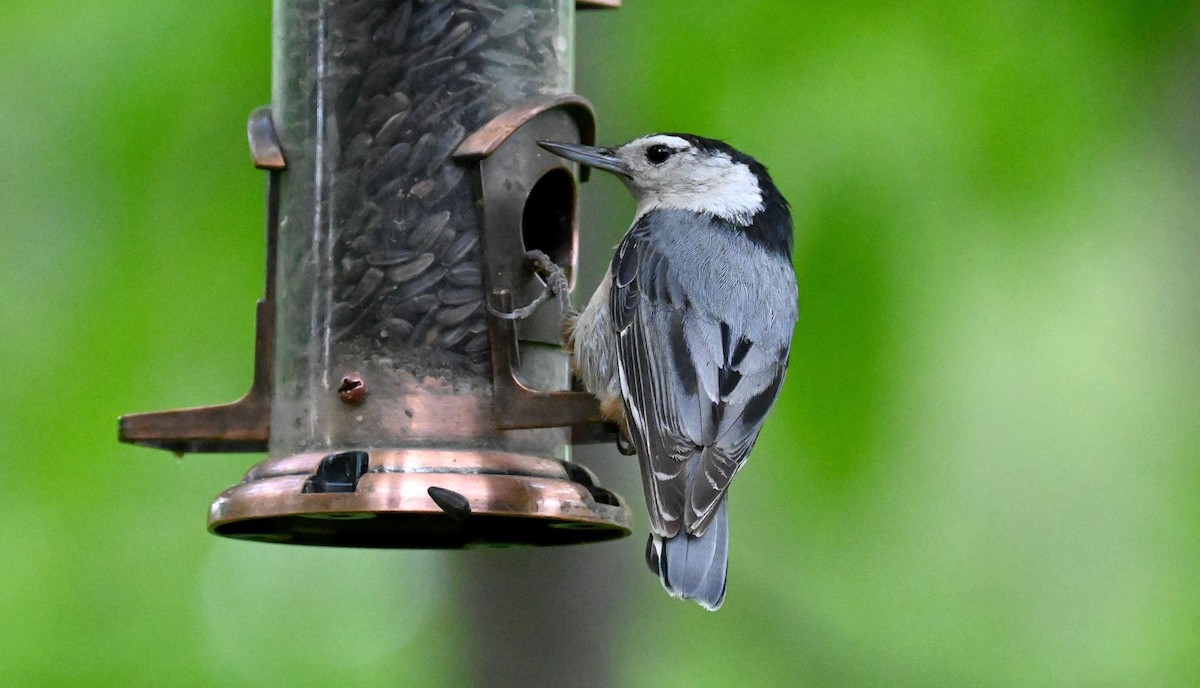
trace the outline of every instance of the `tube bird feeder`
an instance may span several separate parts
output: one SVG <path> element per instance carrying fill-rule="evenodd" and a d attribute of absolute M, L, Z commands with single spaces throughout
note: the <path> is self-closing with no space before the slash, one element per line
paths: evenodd
<path fill-rule="evenodd" d="M 258 305 L 254 381 L 248 395 L 233 404 L 123 416 L 118 426 L 121 441 L 180 452 L 268 452 L 268 458 L 216 498 L 210 509 L 208 528 L 218 535 L 271 542 L 367 547 L 457 547 L 588 542 L 628 535 L 629 511 L 621 497 L 601 487 L 592 472 L 570 461 L 571 442 L 614 440 L 615 429 L 602 425 L 594 397 L 572 388 L 568 355 L 561 345 L 561 313 L 552 301 L 519 322 L 492 315 L 531 301 L 545 288 L 525 254 L 539 249 L 572 276 L 577 260 L 577 170 L 535 146 L 537 139 L 594 143 L 595 117 L 588 101 L 572 93 L 575 6 L 614 6 L 620 3 L 553 0 L 274 0 L 272 104 L 251 114 L 248 130 L 254 165 L 268 171 L 266 290 Z"/>

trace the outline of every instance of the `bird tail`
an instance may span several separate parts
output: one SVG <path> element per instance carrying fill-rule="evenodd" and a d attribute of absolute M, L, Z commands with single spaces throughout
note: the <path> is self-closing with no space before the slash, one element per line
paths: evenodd
<path fill-rule="evenodd" d="M 675 536 L 667 538 L 652 533 L 647 543 L 646 555 L 648 567 L 660 577 L 663 587 L 674 597 L 694 600 L 707 610 L 714 611 L 721 607 L 725 595 L 728 564 L 728 523 L 726 499 L 722 497 L 716 513 L 702 535 L 688 534 L 683 527 Z"/>

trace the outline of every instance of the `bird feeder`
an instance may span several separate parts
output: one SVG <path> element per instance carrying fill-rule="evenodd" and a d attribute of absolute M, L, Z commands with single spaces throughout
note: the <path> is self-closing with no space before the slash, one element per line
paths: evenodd
<path fill-rule="evenodd" d="M 593 108 L 573 91 L 573 35 L 575 6 L 614 6 L 619 3 L 560 0 L 275 0 L 272 104 L 251 114 L 248 133 L 254 164 L 268 172 L 266 296 L 258 303 L 254 382 L 246 396 L 233 404 L 122 416 L 120 440 L 180 452 L 263 452 L 269 456 L 212 503 L 207 526 L 217 535 L 273 542 L 372 547 L 450 547 L 572 543 L 609 539 L 629 534 L 629 512 L 622 498 L 600 486 L 591 471 L 570 461 L 571 443 L 614 440 L 615 430 L 602 424 L 594 397 L 573 388 L 567 352 L 561 347 L 561 313 L 552 300 L 520 321 L 495 316 L 531 301 L 546 289 L 525 254 L 540 249 L 572 277 L 577 260 L 577 170 L 536 146 L 538 140 L 594 142 Z"/>

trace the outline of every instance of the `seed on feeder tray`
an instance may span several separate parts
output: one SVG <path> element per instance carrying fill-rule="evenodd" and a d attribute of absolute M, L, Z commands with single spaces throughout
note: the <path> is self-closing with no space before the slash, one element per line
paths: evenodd
<path fill-rule="evenodd" d="M 464 519 L 471 515 L 471 506 L 468 498 L 457 492 L 436 486 L 432 486 L 427 489 L 427 493 L 433 502 L 445 513 L 452 518 L 458 520 Z"/>

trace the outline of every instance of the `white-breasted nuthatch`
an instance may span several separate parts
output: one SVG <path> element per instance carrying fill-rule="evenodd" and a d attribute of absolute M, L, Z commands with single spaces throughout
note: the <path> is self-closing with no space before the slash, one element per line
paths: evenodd
<path fill-rule="evenodd" d="M 636 219 L 616 250 L 609 273 L 568 330 L 577 372 L 587 388 L 599 398 L 604 416 L 620 424 L 637 450 L 652 530 L 647 546 L 647 563 L 672 596 L 693 599 L 710 611 L 719 608 L 724 600 L 728 557 L 727 489 L 749 454 L 784 379 L 797 311 L 797 286 L 791 256 L 793 233 L 789 206 L 759 162 L 722 142 L 686 134 L 655 134 L 611 149 L 540 141 L 542 147 L 564 158 L 618 175 L 637 199 Z"/>

